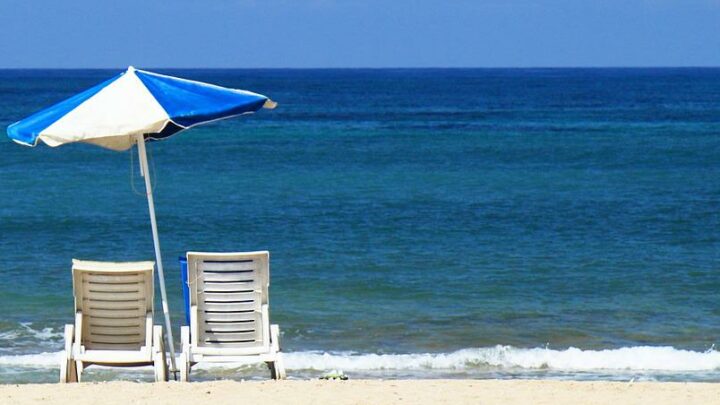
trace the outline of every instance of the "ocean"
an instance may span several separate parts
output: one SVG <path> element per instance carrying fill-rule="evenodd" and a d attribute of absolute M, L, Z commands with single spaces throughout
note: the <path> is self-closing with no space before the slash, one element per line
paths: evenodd
<path fill-rule="evenodd" d="M 161 72 L 259 92 L 279 102 L 278 108 L 193 129 L 165 141 L 149 144 L 158 221 L 176 340 L 183 313 L 178 257 L 188 251 L 271 251 L 271 317 L 279 325 L 290 378 L 312 378 L 339 369 L 352 378 L 536 378 L 629 380 L 720 381 L 720 213 L 720 69 L 480 69 L 278 70 L 166 70 Z M 154 260 L 147 207 L 135 157 L 86 145 L 25 148 L 0 137 L 0 306 L 0 383 L 56 382 L 63 325 L 73 321 L 70 259 Z M 0 70 L 0 128 L 117 74 L 110 70 Z M 219 368 L 199 367 L 194 378 L 269 378 L 263 366 L 237 364 Z M 87 369 L 88 381 L 114 378 L 152 380 L 151 370 Z M 163 322 L 157 302 L 156 322 Z"/>

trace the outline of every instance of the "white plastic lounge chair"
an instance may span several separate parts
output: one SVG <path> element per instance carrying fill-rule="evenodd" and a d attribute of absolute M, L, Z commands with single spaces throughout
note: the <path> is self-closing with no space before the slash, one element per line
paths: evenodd
<path fill-rule="evenodd" d="M 272 379 L 284 379 L 286 375 L 280 351 L 278 325 L 270 325 L 268 305 L 269 289 L 269 251 L 241 253 L 209 253 L 187 252 L 188 279 L 190 306 L 190 326 L 181 327 L 182 355 L 180 362 L 181 381 L 189 381 L 191 366 L 200 362 L 239 362 L 251 359 L 266 363 L 270 369 Z"/>
<path fill-rule="evenodd" d="M 79 382 L 84 368 L 92 364 L 112 366 L 133 366 L 154 365 L 156 381 L 167 381 L 167 374 L 162 325 L 153 325 L 154 265 L 153 261 L 117 263 L 109 262 L 79 261 L 74 259 L 72 269 L 75 304 L 75 324 L 65 325 L 65 349 L 61 361 L 60 382 Z"/>

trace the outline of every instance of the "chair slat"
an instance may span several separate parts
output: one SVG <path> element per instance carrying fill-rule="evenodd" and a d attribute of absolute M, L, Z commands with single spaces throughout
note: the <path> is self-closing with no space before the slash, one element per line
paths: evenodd
<path fill-rule="evenodd" d="M 203 272 L 202 278 L 205 283 L 212 282 L 221 282 L 228 283 L 226 282 L 243 283 L 251 283 L 259 287 L 260 283 L 252 272 L 247 273 L 227 272 L 223 272 L 211 273 Z"/>
<path fill-rule="evenodd" d="M 142 335 L 144 332 L 145 325 L 132 325 L 128 326 L 122 325 L 105 325 L 101 326 L 96 324 L 91 326 L 92 330 L 91 335 L 98 334 L 104 335 L 113 334 L 125 335 L 130 334 L 137 334 Z"/>
<path fill-rule="evenodd" d="M 207 311 L 218 312 L 256 312 L 260 310 L 260 304 L 258 301 L 244 302 L 221 302 L 206 300 L 204 306 L 203 310 L 207 312 Z"/>
<path fill-rule="evenodd" d="M 110 293 L 115 292 L 126 292 L 145 291 L 146 287 L 144 283 L 137 282 L 133 282 L 114 284 L 101 283 L 97 282 L 90 283 L 86 281 L 83 281 L 83 287 L 84 291 L 91 292 L 106 292 Z"/>
<path fill-rule="evenodd" d="M 115 318 L 102 317 L 86 316 L 85 319 L 86 324 L 92 328 L 99 327 L 125 327 L 130 328 L 137 327 L 144 328 L 145 326 L 144 320 L 136 316 L 125 318 L 120 317 L 120 318 L 115 317 Z"/>
<path fill-rule="evenodd" d="M 96 342 L 90 342 L 86 343 L 86 347 L 90 347 L 94 350 L 98 350 L 133 351 L 137 351 L 142 343 L 118 343 Z"/>
<path fill-rule="evenodd" d="M 85 292 L 84 299 L 94 300 L 115 301 L 143 301 L 143 306 L 146 298 L 144 288 L 143 290 L 138 288 L 128 291 L 117 291 L 113 292 L 97 291 L 92 290 Z"/>
<path fill-rule="evenodd" d="M 238 282 L 228 283 L 212 282 L 208 282 L 203 284 L 202 288 L 199 288 L 199 291 L 205 293 L 231 293 L 248 292 L 252 292 L 257 290 L 257 283 L 246 283 Z"/>
<path fill-rule="evenodd" d="M 203 261 L 197 264 L 200 271 L 239 271 L 248 270 L 255 271 L 258 266 L 257 262 L 252 260 L 245 260 L 241 261 Z"/>
<path fill-rule="evenodd" d="M 199 293 L 199 298 L 202 302 L 211 301 L 256 301 L 261 302 L 262 296 L 261 292 L 252 290 L 254 291 L 242 292 L 238 293 L 232 292 L 216 292 L 218 293 L 204 291 Z"/>
<path fill-rule="evenodd" d="M 205 331 L 211 333 L 225 333 L 243 331 L 253 331 L 261 326 L 253 321 L 250 322 L 246 322 L 218 323 L 205 323 L 199 326 Z"/>
<path fill-rule="evenodd" d="M 131 318 L 138 319 L 144 319 L 145 315 L 145 310 L 140 310 L 104 309 L 94 309 L 89 311 L 91 316 L 97 318 L 122 318 L 127 319 Z"/>
<path fill-rule="evenodd" d="M 253 343 L 259 340 L 261 334 L 255 330 L 248 331 L 241 331 L 230 333 L 208 333 L 206 330 L 203 336 L 203 341 L 210 344 L 223 344 L 246 343 Z"/>
<path fill-rule="evenodd" d="M 91 332 L 88 336 L 88 342 L 111 343 L 126 343 L 124 344 L 143 343 L 144 339 L 143 333 L 134 332 L 129 330 L 120 332 L 116 331 L 112 331 L 111 333 L 100 333 L 96 331 Z"/>
<path fill-rule="evenodd" d="M 261 319 L 261 315 L 256 312 L 235 312 L 231 313 L 225 312 L 203 312 L 205 311 L 199 313 L 199 320 L 200 324 L 208 322 L 255 322 L 260 323 Z"/>
<path fill-rule="evenodd" d="M 86 272 L 83 277 L 83 281 L 92 284 L 139 284 L 145 282 L 145 275 L 133 273 L 127 274 L 121 273 L 112 275 L 92 272 Z"/>

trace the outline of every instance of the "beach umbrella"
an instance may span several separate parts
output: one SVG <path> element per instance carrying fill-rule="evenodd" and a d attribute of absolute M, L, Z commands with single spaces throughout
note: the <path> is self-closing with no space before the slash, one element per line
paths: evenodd
<path fill-rule="evenodd" d="M 89 89 L 11 125 L 7 129 L 8 136 L 15 142 L 28 146 L 36 146 L 40 141 L 52 147 L 75 142 L 83 142 L 122 152 L 137 144 L 142 177 L 144 176 L 164 315 L 172 370 L 176 371 L 174 346 L 165 286 L 163 268 L 145 142 L 163 139 L 196 125 L 257 111 L 261 108 L 273 108 L 277 105 L 265 96 L 247 91 L 222 87 L 136 69 L 129 67 L 126 71 Z"/>

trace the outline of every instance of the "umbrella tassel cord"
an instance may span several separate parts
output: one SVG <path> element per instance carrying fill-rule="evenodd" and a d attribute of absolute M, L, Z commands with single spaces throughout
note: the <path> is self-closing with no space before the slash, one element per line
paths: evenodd
<path fill-rule="evenodd" d="M 152 170 L 148 169 L 151 181 L 151 184 L 155 192 L 158 190 L 159 185 L 157 181 L 158 173 L 155 167 L 154 157 L 152 153 L 149 149 L 146 148 L 146 152 L 148 156 L 148 161 L 150 165 Z"/>
<path fill-rule="evenodd" d="M 157 178 L 158 174 L 155 168 L 153 152 L 148 148 L 146 146 L 145 151 L 147 157 L 146 164 L 147 166 L 145 170 L 141 173 L 144 177 L 145 175 L 149 175 L 150 183 L 153 189 L 153 192 L 157 192 L 158 188 Z"/>
<path fill-rule="evenodd" d="M 135 174 L 134 157 L 134 152 L 131 148 L 129 151 L 130 157 L 130 181 L 131 189 L 135 195 L 146 197 L 146 193 L 143 193 L 137 189 L 134 179 L 135 177 L 134 172 Z"/>

